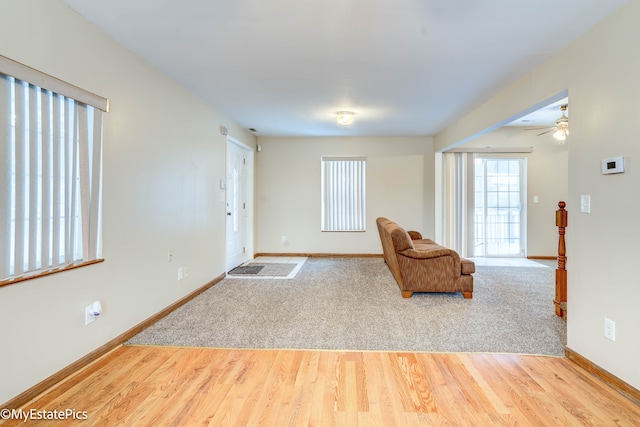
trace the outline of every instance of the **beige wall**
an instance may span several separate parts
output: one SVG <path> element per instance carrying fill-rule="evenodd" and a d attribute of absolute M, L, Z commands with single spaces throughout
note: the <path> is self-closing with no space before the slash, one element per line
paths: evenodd
<path fill-rule="evenodd" d="M 111 111 L 105 116 L 104 139 L 103 255 L 104 263 L 18 284 L 0 288 L 0 301 L 2 349 L 0 353 L 0 402 L 6 401 L 78 359 L 224 272 L 225 212 L 217 184 L 225 172 L 225 140 L 218 130 L 221 124 L 227 126 L 232 134 L 248 144 L 255 144 L 255 138 L 206 105 L 196 97 L 124 49 L 57 0 L 3 0 L 0 15 L 0 53 L 8 57 L 110 99 Z M 103 301 L 103 315 L 93 324 L 84 326 L 84 308 L 96 299 Z M 178 266 L 189 267 L 189 278 L 177 283 Z M 168 249 L 174 250 L 173 262 L 167 262 Z"/>
<path fill-rule="evenodd" d="M 532 147 L 534 152 L 525 154 L 510 154 L 509 156 L 527 158 L 527 198 L 525 207 L 527 215 L 527 244 L 526 252 L 527 256 L 556 256 L 558 244 L 558 230 L 555 224 L 555 212 L 558 208 L 558 202 L 567 200 L 568 194 L 568 144 L 558 145 L 550 135 L 536 136 L 540 132 L 530 131 L 524 131 L 522 127 L 505 127 L 483 135 L 465 144 L 464 147 L 489 147 L 493 148 L 514 147 Z M 534 203 L 533 196 L 538 196 L 538 203 Z"/>
<path fill-rule="evenodd" d="M 426 236 L 432 236 L 434 224 L 433 216 L 434 158 L 431 137 L 360 137 L 338 138 L 307 137 L 295 138 L 262 137 L 258 139 L 263 151 L 256 154 L 257 173 L 257 232 L 256 253 L 382 253 L 375 219 L 380 216 L 388 217 L 409 229 L 419 230 Z M 320 209 L 321 205 L 320 186 L 320 160 L 322 155 L 362 155 L 367 157 L 366 181 L 367 203 L 367 230 L 363 233 L 329 233 L 320 231 Z M 287 235 L 288 243 L 282 244 L 280 238 Z"/>
<path fill-rule="evenodd" d="M 640 34 L 640 2 L 630 2 L 544 64 L 537 68 L 434 138 L 436 149 L 442 149 L 491 127 L 533 105 L 568 89 L 570 104 L 570 130 L 568 161 L 568 197 L 569 225 L 567 230 L 568 274 L 568 347 L 635 387 L 640 389 L 640 341 L 638 337 L 640 286 L 635 266 L 639 255 L 640 227 L 637 218 L 640 207 L 640 199 L 637 195 L 640 178 L 634 167 L 640 152 L 640 84 L 640 56 L 635 55 Z M 614 156 L 625 156 L 626 173 L 618 175 L 600 175 L 600 159 Z M 603 322 L 605 317 L 616 322 L 616 342 L 603 337 Z M 580 195 L 591 195 L 591 214 L 579 213 Z"/>

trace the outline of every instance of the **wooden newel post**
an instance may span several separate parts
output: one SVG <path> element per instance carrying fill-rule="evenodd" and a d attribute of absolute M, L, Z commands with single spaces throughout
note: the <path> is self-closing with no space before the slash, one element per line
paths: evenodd
<path fill-rule="evenodd" d="M 554 302 L 556 315 L 563 318 L 566 316 L 567 288 L 566 254 L 565 239 L 565 229 L 567 226 L 567 212 L 565 209 L 566 204 L 563 200 L 558 203 L 559 208 L 556 212 L 556 225 L 558 228 L 559 235 L 558 250 L 558 265 L 556 271 L 556 294 Z"/>

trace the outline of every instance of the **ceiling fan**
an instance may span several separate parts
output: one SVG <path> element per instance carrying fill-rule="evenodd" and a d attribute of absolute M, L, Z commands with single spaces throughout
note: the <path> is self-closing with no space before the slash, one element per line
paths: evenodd
<path fill-rule="evenodd" d="M 554 132 L 552 136 L 561 143 L 564 143 L 569 133 L 569 121 L 566 115 L 568 104 L 560 105 L 560 109 L 562 112 L 562 116 L 556 120 L 555 125 L 556 126 L 546 127 L 528 128 L 524 130 L 545 130 L 537 135 L 537 137 L 551 132 Z"/>

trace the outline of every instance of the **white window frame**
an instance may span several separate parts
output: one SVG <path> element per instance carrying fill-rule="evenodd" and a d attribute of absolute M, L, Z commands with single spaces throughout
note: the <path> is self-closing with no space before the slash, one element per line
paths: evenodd
<path fill-rule="evenodd" d="M 358 156 L 321 156 L 321 232 L 366 232 L 366 157 Z"/>
<path fill-rule="evenodd" d="M 108 100 L 0 55 L 0 285 L 5 285 L 101 260 L 102 125 L 102 113 L 108 111 Z"/>

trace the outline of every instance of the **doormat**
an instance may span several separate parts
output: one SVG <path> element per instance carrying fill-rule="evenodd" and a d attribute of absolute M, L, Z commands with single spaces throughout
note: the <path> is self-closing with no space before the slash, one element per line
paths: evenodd
<path fill-rule="evenodd" d="M 231 270 L 228 274 L 233 275 L 255 275 L 259 273 L 264 267 L 264 266 L 251 265 L 249 266 L 240 266 L 235 268 Z"/>
<path fill-rule="evenodd" d="M 237 267 L 228 273 L 228 277 L 245 278 L 293 278 L 302 265 L 298 263 L 277 263 L 268 262 L 264 263 L 252 263 Z"/>

